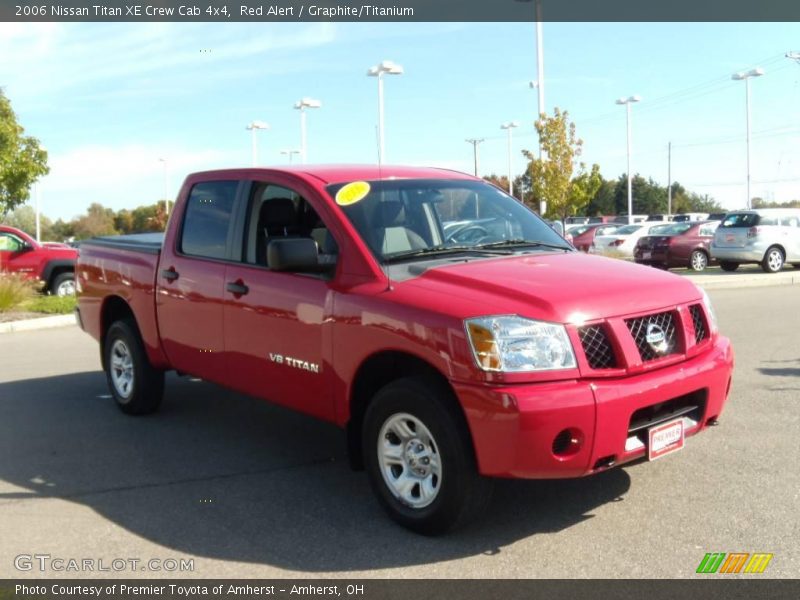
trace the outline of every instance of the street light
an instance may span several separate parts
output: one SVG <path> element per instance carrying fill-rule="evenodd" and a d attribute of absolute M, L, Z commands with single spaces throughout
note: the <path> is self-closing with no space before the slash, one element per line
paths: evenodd
<path fill-rule="evenodd" d="M 385 60 L 380 63 L 372 67 L 367 71 L 367 75 L 371 77 L 376 77 L 378 81 L 378 128 L 379 148 L 378 165 L 385 163 L 384 119 L 384 99 L 383 74 L 396 75 L 401 75 L 405 72 L 402 66 L 388 60 Z"/>
<path fill-rule="evenodd" d="M 41 223 L 40 219 L 41 189 L 41 179 L 35 183 L 35 228 L 36 240 L 39 244 L 41 241 Z M 47 152 L 46 148 L 44 146 L 40 146 L 40 151 Z"/>
<path fill-rule="evenodd" d="M 262 121 L 255 120 L 246 126 L 246 129 L 251 131 L 252 159 L 252 166 L 257 166 L 258 159 L 257 140 L 256 134 L 257 130 L 268 130 L 270 125 Z"/>
<path fill-rule="evenodd" d="M 765 74 L 763 68 L 754 68 L 749 71 L 734 73 L 731 78 L 737 81 L 744 80 L 746 93 L 746 142 L 747 180 L 746 187 L 747 189 L 746 208 L 750 209 L 751 203 L 751 179 L 750 164 L 751 160 L 750 155 L 750 135 L 751 130 L 750 123 L 750 94 L 749 79 L 753 77 L 759 77 Z"/>
<path fill-rule="evenodd" d="M 284 150 L 280 150 L 280 154 L 289 156 L 289 164 L 292 164 L 292 156 L 295 154 L 301 154 L 301 150 L 293 149 L 282 149 Z"/>
<path fill-rule="evenodd" d="M 501 129 L 507 130 L 508 136 L 508 172 L 509 194 L 513 196 L 513 184 L 512 173 L 513 169 L 512 148 L 512 129 L 519 127 L 519 123 L 515 121 L 511 121 L 502 124 Z"/>
<path fill-rule="evenodd" d="M 313 109 L 322 107 L 321 101 L 311 98 L 305 97 L 294 104 L 294 108 L 300 110 L 301 128 L 301 147 L 300 151 L 301 157 L 301 162 L 305 165 L 307 158 L 306 122 L 306 109 Z"/>
<path fill-rule="evenodd" d="M 479 159 L 478 148 L 479 144 L 485 141 L 483 138 L 471 138 L 464 141 L 473 145 L 474 163 L 474 174 L 477 178 L 479 170 Z"/>
<path fill-rule="evenodd" d="M 628 210 L 628 224 L 633 224 L 632 191 L 631 156 L 631 104 L 641 101 L 641 96 L 634 95 L 627 98 L 620 98 L 615 102 L 619 105 L 625 105 L 626 109 L 627 139 L 627 188 Z"/>
<path fill-rule="evenodd" d="M 159 158 L 158 160 L 163 163 L 163 195 L 165 203 L 165 211 L 167 218 L 169 215 L 169 210 L 168 187 L 168 164 L 166 158 Z"/>

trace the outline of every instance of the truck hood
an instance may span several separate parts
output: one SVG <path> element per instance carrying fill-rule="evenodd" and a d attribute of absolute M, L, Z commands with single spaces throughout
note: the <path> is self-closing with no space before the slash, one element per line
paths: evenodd
<path fill-rule="evenodd" d="M 422 272 L 413 277 L 414 269 L 407 270 L 413 275 L 404 281 L 392 281 L 398 291 L 407 290 L 416 303 L 423 303 L 462 318 L 493 314 L 519 314 L 533 318 L 562 323 L 613 317 L 647 311 L 654 311 L 678 304 L 701 300 L 702 295 L 698 288 L 686 278 L 650 267 L 638 265 L 620 260 L 573 252 L 554 254 L 530 254 L 453 263 L 426 268 L 422 262 L 416 265 Z"/>

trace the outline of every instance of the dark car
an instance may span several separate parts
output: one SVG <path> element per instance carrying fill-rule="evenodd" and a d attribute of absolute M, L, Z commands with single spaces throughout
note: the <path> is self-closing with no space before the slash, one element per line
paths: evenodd
<path fill-rule="evenodd" d="M 640 238 L 634 250 L 634 256 L 635 262 L 662 268 L 679 267 L 688 267 L 695 271 L 703 271 L 708 265 L 711 259 L 709 249 L 716 230 L 719 225 L 719 221 L 705 221 L 701 222 L 687 222 L 668 224 L 653 231 L 651 235 Z"/>
<path fill-rule="evenodd" d="M 596 235 L 608 235 L 621 226 L 618 224 L 611 224 L 600 223 L 594 224 L 581 225 L 567 230 L 572 236 L 572 243 L 574 247 L 583 252 L 588 252 L 594 240 Z"/>

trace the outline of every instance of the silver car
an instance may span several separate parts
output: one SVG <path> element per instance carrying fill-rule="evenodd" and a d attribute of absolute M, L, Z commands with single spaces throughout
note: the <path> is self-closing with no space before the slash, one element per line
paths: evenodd
<path fill-rule="evenodd" d="M 800 209 L 753 209 L 736 211 L 727 214 L 716 231 L 710 250 L 712 257 L 718 260 L 722 269 L 726 271 L 735 271 L 742 263 L 759 263 L 765 272 L 774 273 L 780 271 L 786 263 L 790 263 L 795 267 L 800 268 Z"/>

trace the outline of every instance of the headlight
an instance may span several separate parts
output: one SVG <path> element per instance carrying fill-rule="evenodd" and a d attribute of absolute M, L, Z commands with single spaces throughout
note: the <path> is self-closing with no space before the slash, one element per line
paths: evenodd
<path fill-rule="evenodd" d="M 465 320 L 466 329 L 475 358 L 481 369 L 488 371 L 523 372 L 576 368 L 576 361 L 570 340 L 563 325 L 531 320 L 516 316 L 492 316 Z"/>
<path fill-rule="evenodd" d="M 701 294 L 702 292 L 703 303 L 706 309 L 706 311 L 710 319 L 710 325 L 712 332 L 717 332 L 718 328 L 716 316 L 709 297 L 704 289 L 700 288 Z"/>

